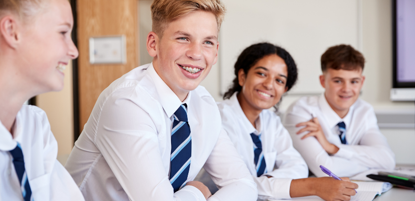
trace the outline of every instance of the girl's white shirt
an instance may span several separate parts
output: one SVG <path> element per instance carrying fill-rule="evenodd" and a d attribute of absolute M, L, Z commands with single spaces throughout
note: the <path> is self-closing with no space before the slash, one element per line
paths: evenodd
<path fill-rule="evenodd" d="M 221 114 L 223 130 L 225 129 L 238 152 L 243 159 L 255 181 L 258 187 L 259 198 L 263 199 L 272 198 L 279 198 L 281 199 L 290 198 L 290 187 L 292 179 L 304 178 L 308 177 L 308 168 L 305 162 L 299 153 L 294 149 L 291 138 L 288 132 L 283 126 L 280 119 L 275 113 L 268 110 L 264 110 L 260 113 L 259 118 L 256 123 L 256 129 L 250 122 L 245 115 L 237 99 L 237 92 L 230 99 L 217 103 Z M 264 157 L 266 162 L 266 173 L 260 177 L 256 177 L 256 168 L 254 162 L 254 145 L 250 135 L 252 132 L 257 135 L 261 134 L 261 139 Z M 273 176 L 269 178 L 265 175 Z"/>
<path fill-rule="evenodd" d="M 57 160 L 58 147 L 56 140 L 51 131 L 47 116 L 45 112 L 36 106 L 23 105 L 17 115 L 13 131 L 15 136 L 14 140 L 9 132 L 0 121 L 0 201 L 19 201 L 23 199 L 20 186 L 18 180 L 14 166 L 12 161 L 13 159 L 9 151 L 15 148 L 18 142 L 21 146 L 24 157 L 25 167 L 31 188 L 32 192 L 32 198 L 35 200 L 50 201 L 54 200 L 65 201 L 83 201 L 84 199 L 78 187 L 70 175 L 62 165 Z"/>

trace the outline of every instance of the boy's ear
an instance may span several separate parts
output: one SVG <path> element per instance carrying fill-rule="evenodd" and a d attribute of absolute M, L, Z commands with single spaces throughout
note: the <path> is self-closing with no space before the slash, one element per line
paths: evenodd
<path fill-rule="evenodd" d="M 9 15 L 6 16 L 0 19 L 0 30 L 1 36 L 7 45 L 13 48 L 17 48 L 16 47 L 20 41 L 20 35 L 18 27 L 18 22 L 13 16 Z"/>
<path fill-rule="evenodd" d="M 246 76 L 243 69 L 240 69 L 238 72 L 238 78 L 239 84 L 242 88 L 244 84 L 246 79 Z"/>
<path fill-rule="evenodd" d="M 216 49 L 217 47 L 216 52 L 216 54 L 214 60 L 213 65 L 217 63 L 218 55 L 219 46 L 219 42 L 218 41 L 217 45 Z"/>
<path fill-rule="evenodd" d="M 320 83 L 323 88 L 325 88 L 325 75 L 323 72 L 323 74 L 319 76 Z"/>
<path fill-rule="evenodd" d="M 156 57 L 157 55 L 157 43 L 159 42 L 159 38 L 155 32 L 152 31 L 148 34 L 147 39 L 147 44 L 146 42 L 147 50 L 148 52 L 151 57 Z"/>
<path fill-rule="evenodd" d="M 365 80 L 365 76 L 362 75 L 361 85 L 363 85 Z"/>

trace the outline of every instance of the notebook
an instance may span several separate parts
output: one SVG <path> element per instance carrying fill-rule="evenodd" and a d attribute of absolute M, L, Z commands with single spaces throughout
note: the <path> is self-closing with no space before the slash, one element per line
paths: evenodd
<path fill-rule="evenodd" d="M 356 189 L 358 193 L 354 196 L 350 197 L 352 201 L 371 201 L 376 197 L 374 196 L 379 195 L 391 189 L 392 187 L 391 183 L 385 182 L 353 182 L 359 185 L 359 189 Z M 317 196 L 307 196 L 305 197 L 293 198 L 290 200 L 301 201 L 320 201 L 324 200 Z M 285 201 L 283 200 L 276 199 L 270 198 L 266 198 L 268 199 L 259 199 L 259 201 Z"/>

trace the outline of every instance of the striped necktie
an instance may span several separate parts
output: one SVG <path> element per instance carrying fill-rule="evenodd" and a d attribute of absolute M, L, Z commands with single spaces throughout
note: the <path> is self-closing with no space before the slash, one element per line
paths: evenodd
<path fill-rule="evenodd" d="M 254 144 L 254 162 L 256 167 L 257 177 L 259 177 L 266 172 L 265 168 L 266 170 L 266 164 L 263 153 L 262 152 L 262 144 L 260 139 L 260 135 L 258 136 L 253 133 L 250 133 L 251 137 Z"/>
<path fill-rule="evenodd" d="M 27 171 L 26 173 L 25 168 L 23 153 L 21 147 L 19 143 L 17 143 L 17 145 L 13 150 L 9 151 L 13 158 L 13 162 L 17 176 L 18 176 L 20 187 L 22 192 L 23 198 L 24 201 L 31 201 L 32 193 L 27 175 Z"/>
<path fill-rule="evenodd" d="M 340 122 L 337 124 L 339 132 L 339 137 L 342 144 L 348 144 L 346 138 L 346 126 L 344 122 L 342 122 L 344 121 Z"/>
<path fill-rule="evenodd" d="M 173 186 L 174 192 L 178 191 L 185 183 L 187 179 L 190 167 L 191 159 L 191 148 L 192 144 L 191 141 L 190 128 L 188 123 L 187 112 L 187 105 L 183 103 L 176 111 L 173 116 L 174 119 L 173 122 L 171 138 L 171 151 L 170 174 L 169 178 L 172 186 Z"/>

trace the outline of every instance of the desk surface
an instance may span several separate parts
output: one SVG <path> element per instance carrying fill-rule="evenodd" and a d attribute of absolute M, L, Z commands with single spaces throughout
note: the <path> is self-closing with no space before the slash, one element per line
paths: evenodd
<path fill-rule="evenodd" d="M 413 190 L 402 189 L 394 187 L 390 190 L 374 199 L 374 201 L 414 201 L 415 199 L 415 191 Z"/>

